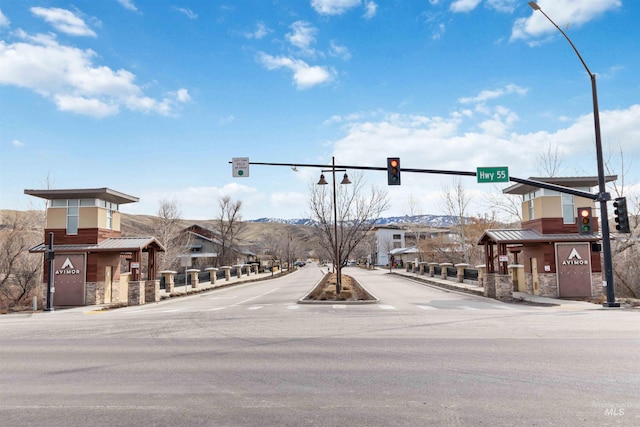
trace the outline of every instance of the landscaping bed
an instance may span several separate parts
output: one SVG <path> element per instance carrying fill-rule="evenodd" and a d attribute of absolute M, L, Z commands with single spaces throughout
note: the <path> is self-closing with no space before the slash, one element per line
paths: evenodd
<path fill-rule="evenodd" d="M 346 302 L 352 301 L 355 302 L 362 302 L 369 301 L 374 302 L 378 300 L 366 291 L 355 278 L 343 274 L 341 283 L 342 287 L 340 294 L 336 294 L 336 273 L 327 273 L 324 277 L 318 284 L 301 302 L 325 301 Z"/>

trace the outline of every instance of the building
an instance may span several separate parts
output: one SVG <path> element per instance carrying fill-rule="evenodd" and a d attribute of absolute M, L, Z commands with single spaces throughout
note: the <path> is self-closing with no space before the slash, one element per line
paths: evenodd
<path fill-rule="evenodd" d="M 376 226 L 373 228 L 376 238 L 376 248 L 375 252 L 376 256 L 375 265 L 381 265 L 379 266 L 389 265 L 390 259 L 390 254 L 393 249 L 404 248 L 406 244 L 405 239 L 405 230 L 398 226 L 390 225 L 385 226 Z"/>
<path fill-rule="evenodd" d="M 45 299 L 54 297 L 51 306 L 77 306 L 129 301 L 129 282 L 139 283 L 156 279 L 157 254 L 164 251 L 163 247 L 154 237 L 121 237 L 119 205 L 136 202 L 138 198 L 106 188 L 89 189 L 24 190 L 23 193 L 48 200 L 46 216 L 44 242 L 30 249 L 31 253 L 45 253 L 44 286 L 48 285 L 49 275 L 53 275 L 53 293 L 43 292 Z M 52 272 L 47 261 L 51 244 L 54 256 Z M 120 273 L 124 267 L 125 273 Z"/>
<path fill-rule="evenodd" d="M 519 283 L 519 291 L 542 296 L 575 298 L 597 296 L 603 294 L 599 230 L 594 201 L 591 199 L 519 183 L 502 190 L 506 194 L 522 196 L 522 220 L 521 229 L 496 230 L 485 230 L 478 244 L 485 246 L 485 260 L 487 273 L 507 274 L 510 265 L 521 266 L 524 270 L 524 283 Z M 537 181 L 590 192 L 592 188 L 598 185 L 597 177 L 557 177 L 553 178 L 528 178 Z M 593 214 L 593 227 L 590 233 L 579 233 L 577 211 L 581 208 L 589 208 Z M 610 182 L 616 180 L 617 176 L 607 176 L 605 181 Z"/>

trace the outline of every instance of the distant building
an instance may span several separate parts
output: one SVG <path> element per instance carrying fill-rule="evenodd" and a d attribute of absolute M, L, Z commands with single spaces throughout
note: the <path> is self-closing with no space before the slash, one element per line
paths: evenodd
<path fill-rule="evenodd" d="M 374 231 L 376 239 L 376 247 L 375 252 L 376 258 L 373 262 L 377 265 L 383 266 L 385 265 L 389 265 L 390 259 L 390 254 L 393 249 L 404 248 L 406 244 L 405 239 L 405 230 L 398 226 L 390 225 L 386 226 L 375 226 L 372 230 Z"/>

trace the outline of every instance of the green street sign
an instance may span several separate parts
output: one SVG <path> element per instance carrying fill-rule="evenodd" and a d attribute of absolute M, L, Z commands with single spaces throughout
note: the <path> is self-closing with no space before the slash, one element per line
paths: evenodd
<path fill-rule="evenodd" d="M 508 167 L 477 167 L 477 183 L 488 183 L 509 182 Z"/>

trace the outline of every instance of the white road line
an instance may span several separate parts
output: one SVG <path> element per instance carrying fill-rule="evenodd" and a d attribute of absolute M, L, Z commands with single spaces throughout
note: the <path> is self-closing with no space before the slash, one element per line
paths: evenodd
<path fill-rule="evenodd" d="M 480 309 L 476 307 L 466 306 L 458 306 L 462 309 L 465 310 L 469 310 L 473 311 L 480 310 Z"/>
<path fill-rule="evenodd" d="M 300 306 L 296 304 L 297 305 L 291 305 L 287 306 L 287 309 L 292 310 L 296 310 L 300 308 Z"/>
<path fill-rule="evenodd" d="M 416 306 L 424 310 L 437 310 L 437 308 L 429 305 L 418 305 Z"/>
<path fill-rule="evenodd" d="M 209 311 L 216 311 L 225 309 L 227 307 L 215 307 L 208 310 Z"/>
<path fill-rule="evenodd" d="M 498 309 L 507 310 L 517 310 L 516 308 L 509 306 L 494 305 L 490 305 L 490 307 Z"/>
<path fill-rule="evenodd" d="M 265 307 L 263 306 L 251 306 L 246 309 L 248 310 L 259 310 Z"/>
<path fill-rule="evenodd" d="M 239 305 L 261 297 L 269 294 L 279 289 L 280 288 L 275 288 L 271 290 L 262 294 L 258 295 L 255 296 L 239 302 L 232 304 L 231 306 Z"/>
<path fill-rule="evenodd" d="M 238 297 L 237 295 L 233 296 L 219 297 L 214 297 L 208 298 L 211 300 L 217 300 L 230 299 L 234 299 Z"/>
<path fill-rule="evenodd" d="M 179 312 L 184 311 L 190 309 L 188 308 L 178 308 L 174 309 L 163 310 L 160 312 L 166 313 Z"/>
<path fill-rule="evenodd" d="M 394 310 L 397 309 L 393 306 L 391 305 L 382 304 L 378 305 L 378 307 L 383 310 Z"/>
<path fill-rule="evenodd" d="M 346 309 L 346 305 L 343 305 L 335 304 L 331 306 L 333 307 L 331 308 L 336 309 Z"/>

